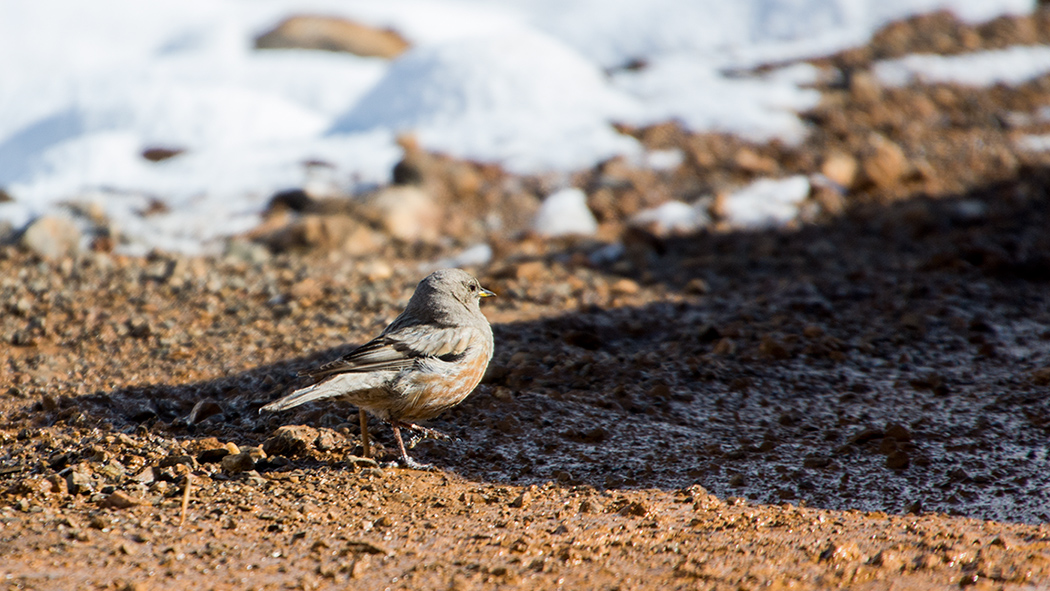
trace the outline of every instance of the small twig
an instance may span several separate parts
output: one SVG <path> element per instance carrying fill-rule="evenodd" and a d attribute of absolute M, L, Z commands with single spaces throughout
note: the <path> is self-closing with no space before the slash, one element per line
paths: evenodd
<path fill-rule="evenodd" d="M 179 526 L 181 528 L 185 522 L 187 513 L 192 481 L 192 474 L 188 472 L 185 476 L 185 484 L 183 492 L 181 507 L 181 516 Z"/>
<path fill-rule="evenodd" d="M 368 417 L 366 411 L 362 409 L 359 409 L 359 414 L 361 437 L 361 441 L 363 449 L 363 457 L 367 458 L 371 458 L 371 452 L 370 439 L 368 429 Z"/>

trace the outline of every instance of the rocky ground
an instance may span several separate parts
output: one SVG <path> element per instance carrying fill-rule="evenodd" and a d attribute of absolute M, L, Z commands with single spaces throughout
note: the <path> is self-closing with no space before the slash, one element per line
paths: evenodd
<path fill-rule="evenodd" d="M 1050 156 L 1019 149 L 1018 135 L 1050 130 L 1035 113 L 1050 102 L 1050 76 L 1017 88 L 879 87 L 868 71 L 873 60 L 925 49 L 945 53 L 1050 40 L 1046 13 L 969 28 L 941 14 L 891 26 L 866 47 L 820 61 L 842 73 L 820 86 L 825 102 L 807 116 L 815 131 L 803 146 L 751 145 L 725 136 L 689 134 L 672 125 L 630 131 L 652 149 L 679 148 L 687 157 L 675 171 L 651 171 L 614 161 L 575 176 L 602 225 L 594 239 L 543 240 L 521 233 L 551 179 L 510 177 L 496 168 L 414 152 L 400 172 L 437 199 L 445 242 L 407 244 L 378 219 L 287 195 L 253 237 L 266 245 L 238 243 L 221 259 L 115 256 L 102 236 L 93 252 L 49 259 L 12 244 L 0 251 L 0 576 L 9 589 L 146 589 L 419 588 L 757 589 L 762 588 L 1043 588 L 1050 582 Z M 474 272 L 501 297 L 484 303 L 498 347 L 484 384 L 464 403 L 431 423 L 458 440 L 420 442 L 411 453 L 440 470 L 421 472 L 392 467 L 390 431 L 376 424 L 380 461 L 362 458 L 355 408 L 334 402 L 261 417 L 256 409 L 300 383 L 295 372 L 370 338 L 399 312 L 428 264 L 481 238 L 493 244 L 495 258 Z M 846 189 L 815 189 L 800 221 L 780 230 L 735 231 L 718 222 L 719 195 L 754 178 L 823 171 Z M 636 212 L 673 198 L 691 201 L 709 195 L 716 225 L 697 235 L 671 236 L 627 223 Z M 378 256 L 360 253 L 362 231 Z"/>

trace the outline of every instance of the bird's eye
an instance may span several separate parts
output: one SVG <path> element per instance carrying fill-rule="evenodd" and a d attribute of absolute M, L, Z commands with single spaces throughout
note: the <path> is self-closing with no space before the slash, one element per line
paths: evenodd
<path fill-rule="evenodd" d="M 478 285 L 476 284 L 470 284 L 469 286 L 469 290 L 472 292 L 476 292 L 478 288 Z"/>

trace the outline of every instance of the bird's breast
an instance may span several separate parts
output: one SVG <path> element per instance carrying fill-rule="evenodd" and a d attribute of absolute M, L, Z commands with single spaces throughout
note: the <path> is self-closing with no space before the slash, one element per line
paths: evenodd
<path fill-rule="evenodd" d="M 433 361 L 422 362 L 413 371 L 405 372 L 400 384 L 405 395 L 399 417 L 403 420 L 425 420 L 436 416 L 445 410 L 460 403 L 477 387 L 484 375 L 492 355 L 491 343 L 481 347 L 468 349 L 461 358 L 451 362 Z"/>

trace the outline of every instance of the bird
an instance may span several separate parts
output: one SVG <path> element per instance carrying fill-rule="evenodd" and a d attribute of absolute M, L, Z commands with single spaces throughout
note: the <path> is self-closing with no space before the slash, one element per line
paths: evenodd
<path fill-rule="evenodd" d="M 480 308 L 480 300 L 497 294 L 482 287 L 477 279 L 461 269 L 439 269 L 420 281 L 403 312 L 375 338 L 340 358 L 299 374 L 311 378 L 314 382 L 262 407 L 260 411 L 275 412 L 295 407 L 308 402 L 333 398 L 347 400 L 359 408 L 365 456 L 369 455 L 367 421 L 368 413 L 391 425 L 403 466 L 415 469 L 434 469 L 412 459 L 407 453 L 401 433 L 402 428 L 419 431 L 430 437 L 449 439 L 438 431 L 419 426 L 416 422 L 431 419 L 463 401 L 479 384 L 493 355 L 494 341 L 491 326 Z"/>

